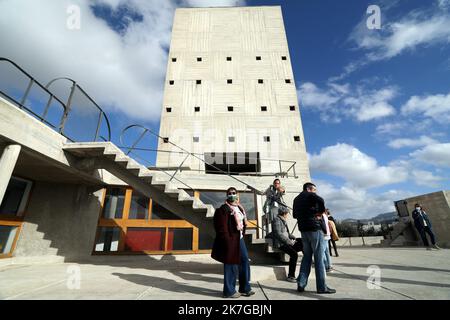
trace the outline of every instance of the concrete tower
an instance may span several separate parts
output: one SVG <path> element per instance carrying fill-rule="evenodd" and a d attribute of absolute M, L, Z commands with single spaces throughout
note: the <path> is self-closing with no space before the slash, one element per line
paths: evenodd
<path fill-rule="evenodd" d="M 289 171 L 291 177 L 294 171 L 302 183 L 310 178 L 297 94 L 281 9 L 278 5 L 257 7 L 198 8 L 181 8 L 176 10 L 173 27 L 168 61 L 160 128 L 160 136 L 167 138 L 165 142 L 160 139 L 158 149 L 168 151 L 180 151 L 166 141 L 172 142 L 211 161 L 212 158 L 221 169 L 242 174 L 254 172 L 258 176 L 272 176 L 276 173 Z M 157 167 L 177 167 L 186 156 L 168 152 L 159 152 L 157 156 Z M 190 174 L 205 174 L 205 165 L 191 156 L 182 166 L 191 168 Z M 215 170 L 206 168 L 206 174 Z"/>

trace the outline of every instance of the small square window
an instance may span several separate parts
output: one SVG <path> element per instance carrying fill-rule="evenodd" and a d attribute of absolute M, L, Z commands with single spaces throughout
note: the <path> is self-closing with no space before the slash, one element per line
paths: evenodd
<path fill-rule="evenodd" d="M 261 56 L 256 56 L 256 60 L 261 60 Z"/>
<path fill-rule="evenodd" d="M 263 79 L 258 79 L 258 83 L 261 84 L 263 84 Z"/>
<path fill-rule="evenodd" d="M 232 61 L 232 57 L 228 57 L 227 56 L 226 61 Z"/>
<path fill-rule="evenodd" d="M 285 83 L 289 84 L 290 82 L 291 84 L 291 80 L 289 79 L 285 79 Z"/>
<path fill-rule="evenodd" d="M 294 136 L 294 141 L 300 141 L 300 136 Z"/>
<path fill-rule="evenodd" d="M 261 106 L 261 111 L 267 111 L 267 106 Z"/>
<path fill-rule="evenodd" d="M 295 106 L 289 106 L 290 111 L 295 111 Z"/>
<path fill-rule="evenodd" d="M 286 56 L 282 56 L 282 60 L 287 60 L 287 57 Z"/>
<path fill-rule="evenodd" d="M 263 139 L 264 142 L 270 142 L 270 136 L 264 136 Z"/>
<path fill-rule="evenodd" d="M 199 142 L 199 137 L 193 137 L 193 142 Z"/>
<path fill-rule="evenodd" d="M 177 58 L 172 58 L 172 62 L 176 62 L 177 60 Z"/>
<path fill-rule="evenodd" d="M 166 112 L 170 113 L 172 110 L 172 108 L 170 107 L 166 107 Z"/>
<path fill-rule="evenodd" d="M 196 84 L 201 84 L 201 80 L 196 80 Z"/>
<path fill-rule="evenodd" d="M 169 85 L 174 85 L 174 80 L 170 80 L 169 83 Z"/>
<path fill-rule="evenodd" d="M 198 106 L 194 108 L 195 113 L 196 112 L 199 112 L 200 111 L 200 107 Z"/>
<path fill-rule="evenodd" d="M 227 79 L 227 84 L 232 84 L 232 79 Z"/>
<path fill-rule="evenodd" d="M 202 58 L 201 57 L 197 57 L 197 61 L 200 62 L 202 61 Z"/>
<path fill-rule="evenodd" d="M 169 138 L 167 137 L 163 137 L 163 141 L 164 143 L 168 143 L 169 142 Z"/>
<path fill-rule="evenodd" d="M 231 142 L 235 142 L 235 137 L 234 136 L 230 136 L 229 138 L 228 136 L 228 141 Z"/>
<path fill-rule="evenodd" d="M 233 106 L 229 106 L 227 107 L 228 111 L 232 112 L 233 110 L 234 112 L 234 107 Z"/>

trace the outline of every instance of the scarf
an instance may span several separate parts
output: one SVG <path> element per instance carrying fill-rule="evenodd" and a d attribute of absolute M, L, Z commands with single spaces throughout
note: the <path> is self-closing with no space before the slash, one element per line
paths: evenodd
<path fill-rule="evenodd" d="M 234 215 L 237 227 L 237 230 L 242 231 L 243 231 L 244 226 L 243 222 L 246 218 L 246 214 L 244 209 L 243 207 L 239 207 L 237 204 L 235 205 L 228 203 L 228 201 L 225 201 L 225 203 L 229 206 L 232 211 L 232 215 Z M 241 212 L 243 216 L 243 220 L 241 221 L 236 213 L 236 209 L 234 209 L 238 207 Z M 232 207 L 236 207 L 234 208 Z"/>

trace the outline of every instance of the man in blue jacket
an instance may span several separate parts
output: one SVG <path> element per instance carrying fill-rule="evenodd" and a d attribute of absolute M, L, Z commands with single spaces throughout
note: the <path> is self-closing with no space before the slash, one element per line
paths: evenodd
<path fill-rule="evenodd" d="M 294 199 L 293 208 L 293 217 L 298 220 L 298 226 L 302 236 L 303 248 L 304 255 L 301 262 L 300 273 L 297 279 L 297 291 L 303 292 L 307 284 L 309 275 L 311 270 L 312 257 L 314 254 L 316 282 L 316 288 L 318 293 L 329 294 L 334 293 L 337 291 L 328 287 L 325 282 L 324 247 L 323 234 L 320 222 L 322 214 L 325 210 L 324 200 L 316 194 L 317 190 L 314 184 L 308 182 L 303 185 L 303 191 Z"/>
<path fill-rule="evenodd" d="M 427 248 L 427 250 L 431 250 L 428 240 L 425 233 L 428 233 L 430 237 L 432 245 L 437 249 L 441 249 L 436 243 L 435 236 L 433 232 L 431 223 L 426 212 L 422 208 L 419 203 L 415 204 L 415 210 L 411 213 L 414 220 L 414 224 L 420 235 L 424 244 Z"/>

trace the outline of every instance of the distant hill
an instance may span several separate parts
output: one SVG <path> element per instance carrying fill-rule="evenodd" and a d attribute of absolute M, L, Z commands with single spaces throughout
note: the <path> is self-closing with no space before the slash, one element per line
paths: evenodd
<path fill-rule="evenodd" d="M 369 221 L 373 221 L 375 225 L 376 224 L 387 223 L 391 223 L 397 220 L 398 219 L 397 212 L 393 211 L 395 212 L 391 212 L 380 214 L 374 217 L 367 219 L 355 219 L 351 218 L 342 220 L 342 222 L 350 223 L 354 223 L 356 224 L 358 220 L 363 224 L 367 224 Z"/>

